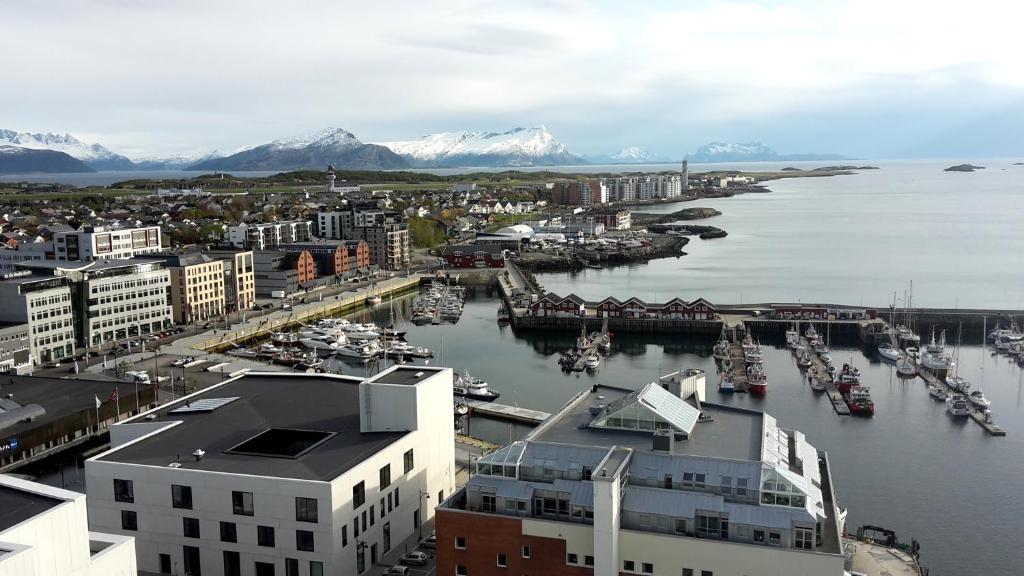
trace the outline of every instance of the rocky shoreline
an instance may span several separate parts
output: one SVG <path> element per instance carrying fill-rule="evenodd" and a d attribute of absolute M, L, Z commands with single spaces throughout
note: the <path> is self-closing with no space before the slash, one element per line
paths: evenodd
<path fill-rule="evenodd" d="M 521 268 L 535 272 L 576 271 L 586 268 L 601 268 L 643 262 L 663 258 L 684 256 L 683 248 L 689 243 L 689 238 L 681 235 L 655 234 L 650 245 L 631 249 L 612 252 L 606 252 L 594 250 L 582 250 L 570 255 L 551 255 L 539 253 L 524 253 L 517 262 Z"/>

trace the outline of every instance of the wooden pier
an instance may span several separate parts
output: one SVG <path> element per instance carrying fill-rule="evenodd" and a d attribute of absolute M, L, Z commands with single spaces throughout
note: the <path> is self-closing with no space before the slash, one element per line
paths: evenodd
<path fill-rule="evenodd" d="M 732 364 L 733 380 L 735 392 L 748 392 L 748 385 L 745 359 L 741 343 L 736 342 L 730 345 L 730 357 Z"/>
<path fill-rule="evenodd" d="M 589 338 L 589 343 L 585 350 L 580 355 L 574 364 L 573 369 L 575 371 L 584 371 L 586 359 L 592 354 L 598 354 L 598 349 L 600 345 L 608 342 L 608 333 L 592 332 Z"/>
<path fill-rule="evenodd" d="M 470 407 L 471 413 L 492 418 L 526 424 L 535 425 L 539 424 L 551 416 L 550 413 L 514 406 L 477 400 L 467 400 L 466 402 Z"/>
<path fill-rule="evenodd" d="M 968 401 L 970 412 L 970 418 L 978 424 L 988 433 L 993 436 L 1006 436 L 1006 431 L 993 422 L 986 420 L 985 414 L 975 406 Z M 927 383 L 938 387 L 944 391 L 947 395 L 958 393 L 947 385 L 944 379 L 939 378 L 922 365 L 918 365 L 918 375 Z"/>
<path fill-rule="evenodd" d="M 849 407 L 838 390 L 834 379 L 830 376 L 824 363 L 814 351 L 807 340 L 801 335 L 800 342 L 804 347 L 808 354 L 812 362 L 812 368 L 820 376 L 827 377 L 825 394 L 828 396 L 834 410 L 839 415 L 851 415 Z M 806 375 L 801 373 L 801 378 L 806 380 Z M 810 368 L 807 373 L 811 372 Z"/>

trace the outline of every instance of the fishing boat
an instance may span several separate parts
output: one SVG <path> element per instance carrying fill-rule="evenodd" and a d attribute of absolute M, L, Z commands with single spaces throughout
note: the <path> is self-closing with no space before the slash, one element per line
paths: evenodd
<path fill-rule="evenodd" d="M 912 346 L 905 348 L 906 355 L 915 360 L 920 356 L 920 352 L 919 348 Z"/>
<path fill-rule="evenodd" d="M 798 330 L 794 328 L 790 328 L 785 332 L 785 336 L 788 348 L 795 348 L 799 342 L 799 334 Z"/>
<path fill-rule="evenodd" d="M 272 357 L 271 361 L 275 364 L 286 366 L 295 366 L 302 360 L 302 356 L 294 354 L 288 351 L 284 351 Z"/>
<path fill-rule="evenodd" d="M 747 366 L 747 377 L 748 391 L 752 394 L 762 396 L 766 395 L 768 380 L 761 364 L 756 363 Z"/>
<path fill-rule="evenodd" d="M 926 347 L 921 359 L 921 363 L 927 368 L 934 371 L 945 371 L 950 369 L 955 365 L 952 357 L 949 353 L 945 351 L 945 331 L 942 332 L 939 341 L 936 341 L 935 334 L 933 329 L 930 341 Z"/>
<path fill-rule="evenodd" d="M 730 345 L 724 329 L 723 330 L 720 338 L 716 343 L 713 349 L 713 357 L 717 360 L 724 360 L 730 356 Z"/>
<path fill-rule="evenodd" d="M 963 417 L 970 415 L 970 407 L 964 395 L 960 394 L 952 394 L 945 399 L 947 410 L 952 416 Z"/>
<path fill-rule="evenodd" d="M 944 401 L 947 397 L 946 392 L 940 387 L 933 384 L 928 384 L 928 392 L 931 397 L 938 400 Z"/>
<path fill-rule="evenodd" d="M 854 386 L 846 393 L 842 395 L 850 409 L 851 415 L 873 416 L 874 412 L 874 405 L 871 399 L 869 388 L 865 386 Z"/>
<path fill-rule="evenodd" d="M 837 387 L 841 394 L 845 394 L 853 387 L 860 384 L 860 370 L 848 364 L 844 364 L 842 370 L 839 372 L 837 380 Z"/>
<path fill-rule="evenodd" d="M 809 377 L 809 382 L 812 389 L 817 392 L 821 392 L 827 390 L 827 380 L 822 376 L 815 373 Z"/>
<path fill-rule="evenodd" d="M 591 354 L 586 357 L 584 364 L 587 370 L 595 370 L 599 367 L 600 363 L 600 356 L 596 354 Z"/>
<path fill-rule="evenodd" d="M 749 364 L 754 363 L 761 363 L 763 360 L 763 352 L 759 345 L 755 345 L 751 347 L 744 346 L 744 356 L 745 362 Z"/>
<path fill-rule="evenodd" d="M 723 372 L 720 377 L 719 386 L 719 393 L 733 393 L 735 390 L 735 386 L 733 378 L 731 372 Z"/>
<path fill-rule="evenodd" d="M 510 322 L 510 316 L 508 310 L 503 302 L 498 309 L 497 315 L 497 319 L 498 323 L 506 323 Z"/>
<path fill-rule="evenodd" d="M 991 402 L 984 394 L 982 390 L 979 388 L 970 392 L 967 397 L 970 403 L 982 409 L 985 409 L 991 407 Z"/>
<path fill-rule="evenodd" d="M 812 365 L 812 361 L 810 356 L 805 350 L 797 357 L 797 366 L 801 369 L 806 369 Z"/>
<path fill-rule="evenodd" d="M 733 371 L 734 365 L 730 358 L 726 358 L 726 359 L 722 361 L 721 366 L 720 372 L 725 372 L 730 373 Z"/>
<path fill-rule="evenodd" d="M 479 378 L 471 376 L 467 370 L 463 375 L 455 374 L 453 385 L 453 390 L 455 395 L 478 400 L 488 401 L 492 401 L 498 398 L 501 394 L 496 391 L 489 389 L 487 382 Z"/>
<path fill-rule="evenodd" d="M 879 355 L 882 359 L 894 362 L 898 360 L 900 354 L 898 349 L 888 342 L 882 342 L 877 349 Z"/>

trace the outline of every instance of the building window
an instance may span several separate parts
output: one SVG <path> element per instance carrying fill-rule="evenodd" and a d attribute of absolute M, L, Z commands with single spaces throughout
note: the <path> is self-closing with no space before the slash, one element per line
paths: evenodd
<path fill-rule="evenodd" d="M 361 514 L 362 526 L 362 530 L 365 532 L 367 529 L 367 512 L 364 510 Z"/>
<path fill-rule="evenodd" d="M 341 539 L 342 547 L 347 546 L 348 540 L 348 534 L 347 525 L 343 525 L 341 531 Z"/>
<path fill-rule="evenodd" d="M 237 542 L 237 528 L 235 523 L 220 521 L 220 537 L 221 541 L 235 543 Z"/>
<path fill-rule="evenodd" d="M 496 496 L 493 494 L 483 494 L 481 497 L 481 508 L 483 512 L 496 512 Z"/>
<path fill-rule="evenodd" d="M 705 474 L 701 473 L 696 473 L 694 476 L 694 487 L 699 488 L 704 488 L 705 484 Z"/>
<path fill-rule="evenodd" d="M 781 534 L 777 532 L 769 532 L 769 544 L 779 546 L 777 545 L 781 545 Z"/>
<path fill-rule="evenodd" d="M 584 560 L 584 565 L 586 566 L 590 566 L 590 567 L 594 566 L 594 557 L 590 555 L 585 555 Z"/>
<path fill-rule="evenodd" d="M 525 558 L 530 558 L 530 547 L 528 546 L 523 546 L 522 549 L 522 557 Z"/>
<path fill-rule="evenodd" d="M 496 565 L 503 568 L 507 567 L 507 558 L 506 554 L 498 553 L 496 560 Z"/>
<path fill-rule="evenodd" d="M 163 554 L 159 554 L 159 559 L 160 573 L 167 574 L 171 573 L 172 570 L 170 554 Z"/>
<path fill-rule="evenodd" d="M 701 570 L 701 576 L 713 576 L 713 571 L 709 570 Z"/>
<path fill-rule="evenodd" d="M 357 561 L 357 573 L 361 574 L 366 570 L 365 563 L 365 557 L 363 548 L 357 546 L 357 553 L 356 557 Z"/>
<path fill-rule="evenodd" d="M 391 481 L 390 468 L 390 464 L 383 466 L 379 471 L 380 490 L 382 490 L 390 485 Z"/>
<path fill-rule="evenodd" d="M 654 570 L 653 565 L 653 563 L 644 562 L 643 564 L 642 562 L 642 572 L 646 574 L 653 574 Z"/>
<path fill-rule="evenodd" d="M 747 496 L 747 484 L 748 480 L 745 478 L 737 478 L 736 483 L 735 494 L 738 496 Z"/>
<path fill-rule="evenodd" d="M 257 529 L 258 541 L 258 545 L 264 547 L 275 547 L 275 529 L 271 526 L 258 526 Z"/>
<path fill-rule="evenodd" d="M 694 576 L 694 572 L 692 568 L 683 568 L 682 571 L 682 576 Z"/>
<path fill-rule="evenodd" d="M 318 561 L 310 561 L 309 568 L 310 576 L 323 576 L 323 563 Z M 296 576 L 298 576 L 298 572 L 296 570 Z"/>
<path fill-rule="evenodd" d="M 317 499 L 313 498 L 295 497 L 296 521 L 305 522 L 317 523 L 318 521 Z"/>
<path fill-rule="evenodd" d="M 292 558 L 285 558 L 285 565 L 286 571 L 285 576 L 299 576 L 299 560 Z"/>
<path fill-rule="evenodd" d="M 635 562 L 630 560 L 625 560 L 623 563 L 623 569 L 626 571 L 634 571 L 635 569 Z"/>
<path fill-rule="evenodd" d="M 122 529 L 132 531 L 138 531 L 137 516 L 137 512 L 126 510 L 121 510 L 121 519 Z"/>
<path fill-rule="evenodd" d="M 312 531 L 302 530 L 296 530 L 296 550 L 314 552 L 314 534 Z"/>
<path fill-rule="evenodd" d="M 568 553 L 567 556 L 567 563 L 570 564 L 577 564 L 578 562 L 578 558 L 577 554 L 573 553 Z"/>
<path fill-rule="evenodd" d="M 183 536 L 189 538 L 200 538 L 200 529 L 199 520 L 196 518 L 191 518 L 185 517 L 183 520 Z"/>
<path fill-rule="evenodd" d="M 193 505 L 192 500 L 192 491 L 190 486 L 172 485 L 172 508 L 188 509 L 192 509 Z"/>
<path fill-rule="evenodd" d="M 394 504 L 396 508 L 400 505 L 399 496 L 400 498 L 399 488 L 400 487 L 396 487 L 394 491 Z"/>
<path fill-rule="evenodd" d="M 808 528 L 796 527 L 795 530 L 795 547 L 800 549 L 811 550 L 813 547 L 813 530 Z"/>
<path fill-rule="evenodd" d="M 241 576 L 240 561 L 240 554 L 235 551 L 224 551 L 223 554 L 224 576 Z"/>
<path fill-rule="evenodd" d="M 467 546 L 467 542 L 465 537 L 460 536 L 456 536 L 455 539 L 454 546 L 456 549 L 465 550 Z"/>
<path fill-rule="evenodd" d="M 389 493 L 387 497 L 387 511 L 390 513 L 393 509 L 393 494 Z"/>
<path fill-rule="evenodd" d="M 353 495 L 353 509 L 358 508 L 365 503 L 365 484 L 361 481 L 353 487 L 352 491 Z"/>
<path fill-rule="evenodd" d="M 369 509 L 369 514 L 370 526 L 373 526 L 375 523 L 375 514 L 374 507 L 372 504 Z"/>
<path fill-rule="evenodd" d="M 237 515 L 252 516 L 254 515 L 253 503 L 253 494 L 249 492 L 232 491 L 232 500 L 233 514 Z"/>
<path fill-rule="evenodd" d="M 262 562 L 255 562 L 255 576 L 274 576 L 274 564 L 270 563 Z"/>
<path fill-rule="evenodd" d="M 114 489 L 115 502 L 134 503 L 133 481 L 129 480 L 113 479 Z"/>
<path fill-rule="evenodd" d="M 184 573 L 190 576 L 202 576 L 200 556 L 200 551 L 198 547 L 190 546 L 183 546 L 183 565 Z"/>
<path fill-rule="evenodd" d="M 456 576 L 468 576 L 468 571 L 466 566 L 464 565 L 456 565 L 455 570 L 455 572 Z"/>
<path fill-rule="evenodd" d="M 404 465 L 404 473 L 407 474 L 414 468 L 414 450 L 409 448 L 404 454 L 404 459 L 403 457 Z"/>

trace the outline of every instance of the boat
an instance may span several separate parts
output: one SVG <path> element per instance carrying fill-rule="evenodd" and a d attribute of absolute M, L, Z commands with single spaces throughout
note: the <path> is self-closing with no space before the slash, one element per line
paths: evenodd
<path fill-rule="evenodd" d="M 797 359 L 797 366 L 801 369 L 806 369 L 812 365 L 812 361 L 809 354 L 804 350 Z"/>
<path fill-rule="evenodd" d="M 957 375 L 952 375 L 945 378 L 946 383 L 953 391 L 967 394 L 971 386 L 969 381 L 964 377 Z"/>
<path fill-rule="evenodd" d="M 300 345 L 306 345 L 302 340 L 313 339 L 320 339 L 332 342 L 340 346 L 348 343 L 348 338 L 343 330 L 339 328 L 307 326 L 300 329 L 297 335 Z"/>
<path fill-rule="evenodd" d="M 911 358 L 916 360 L 920 356 L 920 352 L 919 348 L 912 346 L 905 348 L 906 354 Z"/>
<path fill-rule="evenodd" d="M 799 342 L 799 334 L 798 330 L 794 328 L 790 328 L 785 332 L 785 336 L 788 348 L 795 348 Z"/>
<path fill-rule="evenodd" d="M 845 394 L 853 387 L 860 384 L 860 370 L 848 364 L 844 364 L 842 370 L 839 372 L 837 380 L 837 387 L 841 394 Z"/>
<path fill-rule="evenodd" d="M 314 352 L 309 354 L 305 354 L 298 363 L 299 367 L 306 370 L 312 369 L 315 370 L 321 367 L 324 363 L 322 359 L 316 354 L 316 350 L 314 348 Z"/>
<path fill-rule="evenodd" d="M 928 384 L 928 392 L 931 397 L 935 399 L 944 401 L 947 397 L 946 392 L 942 388 L 938 386 L 933 384 Z"/>
<path fill-rule="evenodd" d="M 895 363 L 899 357 L 899 349 L 895 347 L 889 342 L 882 342 L 877 348 L 878 353 L 881 358 Z"/>
<path fill-rule="evenodd" d="M 959 417 L 969 416 L 970 412 L 970 407 L 964 395 L 960 394 L 952 394 L 945 399 L 947 410 L 951 415 Z"/>
<path fill-rule="evenodd" d="M 767 377 L 760 363 L 756 363 L 747 366 L 747 377 L 748 391 L 752 394 L 762 396 L 766 394 L 767 390 Z"/>
<path fill-rule="evenodd" d="M 274 345 L 281 347 L 300 346 L 299 335 L 295 333 L 290 333 L 276 332 L 271 335 L 271 340 Z"/>
<path fill-rule="evenodd" d="M 374 340 L 379 339 L 382 335 L 376 330 L 380 330 L 375 325 L 371 324 L 350 323 L 342 327 L 342 329 L 347 337 L 352 340 Z"/>
<path fill-rule="evenodd" d="M 265 343 L 258 346 L 255 351 L 256 355 L 270 357 L 283 351 L 282 349 L 272 344 L 268 343 Z"/>
<path fill-rule="evenodd" d="M 970 392 L 967 397 L 970 403 L 982 409 L 990 408 L 991 402 L 984 394 L 982 390 L 979 388 Z"/>
<path fill-rule="evenodd" d="M 590 370 L 594 370 L 598 368 L 600 364 L 600 356 L 596 354 L 591 354 L 586 357 L 585 361 L 585 365 L 586 369 Z"/>
<path fill-rule="evenodd" d="M 720 372 L 732 373 L 734 365 L 730 358 L 726 358 L 726 359 L 722 361 Z"/>
<path fill-rule="evenodd" d="M 843 397 L 850 409 L 851 415 L 873 416 L 874 412 L 874 405 L 871 399 L 869 388 L 865 386 L 852 386 L 847 393 L 843 394 Z"/>
<path fill-rule="evenodd" d="M 744 361 L 749 364 L 760 363 L 763 361 L 763 353 L 759 345 L 755 345 L 751 347 L 744 346 Z"/>
<path fill-rule="evenodd" d="M 423 347 L 413 346 L 403 341 L 396 341 L 387 345 L 386 350 L 386 354 L 391 357 L 397 357 L 432 358 L 433 354 L 431 350 Z"/>
<path fill-rule="evenodd" d="M 382 303 L 382 298 L 380 294 L 373 294 L 368 296 L 366 300 L 366 304 L 370 306 L 374 306 L 378 305 Z"/>
<path fill-rule="evenodd" d="M 817 374 L 812 374 L 809 378 L 809 382 L 812 389 L 817 392 L 821 392 L 827 390 L 827 380 L 823 377 Z"/>
<path fill-rule="evenodd" d="M 713 349 L 713 357 L 717 360 L 723 360 L 729 357 L 731 353 L 730 350 L 730 344 L 726 336 L 725 330 L 723 329 L 720 339 L 716 343 Z"/>
<path fill-rule="evenodd" d="M 916 375 L 917 371 L 916 363 L 906 354 L 901 354 L 898 359 L 896 365 L 897 374 L 904 377 L 912 377 Z"/>
<path fill-rule="evenodd" d="M 945 332 L 943 331 L 938 342 L 936 341 L 935 334 L 933 329 L 930 341 L 926 347 L 921 359 L 921 363 L 927 368 L 933 371 L 945 371 L 950 369 L 955 365 L 951 355 L 945 351 Z"/>
<path fill-rule="evenodd" d="M 454 394 L 458 396 L 485 401 L 492 401 L 498 398 L 501 394 L 496 391 L 489 389 L 487 382 L 479 378 L 470 375 L 467 369 L 463 375 L 455 374 L 453 385 Z"/>
<path fill-rule="evenodd" d="M 454 409 L 455 415 L 460 416 L 464 416 L 468 414 L 470 410 L 469 406 L 466 402 L 462 401 L 456 401 L 454 405 Z"/>
<path fill-rule="evenodd" d="M 720 377 L 719 386 L 719 393 L 733 393 L 735 390 L 735 386 L 733 378 L 731 372 L 723 372 Z"/>
<path fill-rule="evenodd" d="M 355 342 L 340 347 L 335 350 L 335 354 L 340 357 L 361 359 L 366 360 L 376 356 L 381 350 L 378 340 L 357 343 Z"/>
<path fill-rule="evenodd" d="M 295 366 L 302 360 L 302 356 L 293 354 L 292 352 L 284 351 L 272 357 L 271 361 L 275 364 L 286 366 Z"/>
<path fill-rule="evenodd" d="M 497 317 L 497 321 L 500 323 L 506 323 L 510 322 L 510 316 L 508 310 L 503 302 L 498 308 Z"/>
<path fill-rule="evenodd" d="M 336 351 L 343 347 L 346 343 L 341 341 L 336 337 L 324 334 L 325 335 L 312 335 L 299 339 L 303 346 L 316 350 L 332 351 Z"/>

